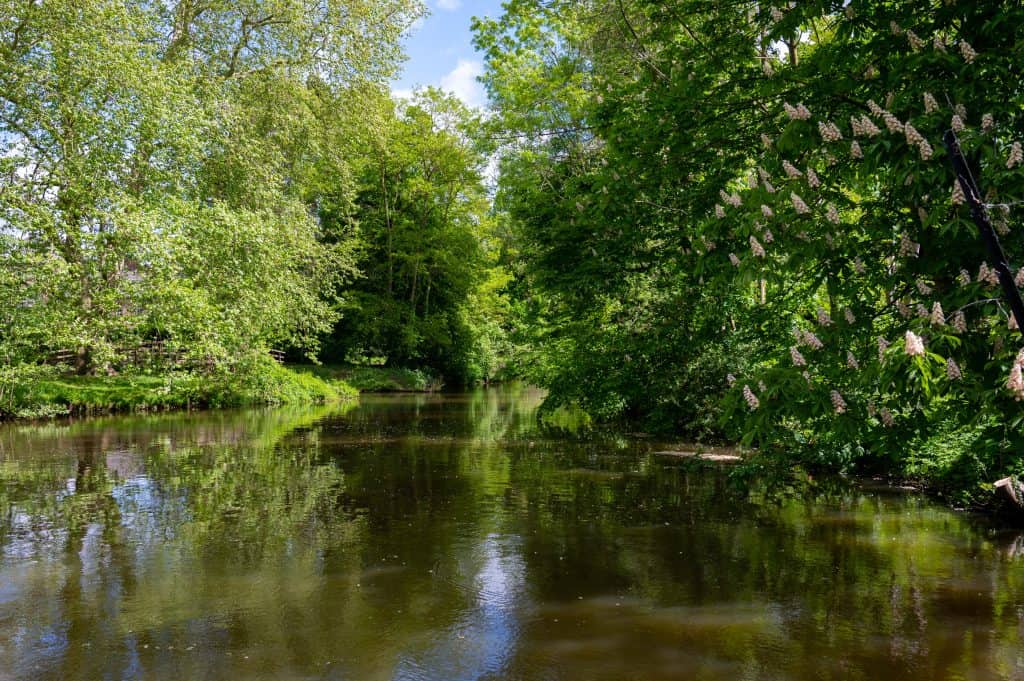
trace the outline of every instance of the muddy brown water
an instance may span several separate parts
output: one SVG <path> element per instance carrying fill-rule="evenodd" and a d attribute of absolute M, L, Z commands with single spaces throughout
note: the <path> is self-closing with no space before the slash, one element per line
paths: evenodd
<path fill-rule="evenodd" d="M 665 445 L 616 435 L 577 437 L 536 423 L 537 392 L 514 386 L 458 395 L 366 396 L 355 406 L 129 417 L 0 426 L 0 680 L 97 679 L 579 680 L 751 679 L 1024 679 L 1024 537 L 1013 531 L 941 507 L 913 494 L 838 482 L 809 490 L 741 489 L 724 466 L 656 455 Z"/>

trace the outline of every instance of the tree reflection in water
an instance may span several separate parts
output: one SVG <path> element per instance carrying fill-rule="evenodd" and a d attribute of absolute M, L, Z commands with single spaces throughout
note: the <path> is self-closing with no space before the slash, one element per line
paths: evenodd
<path fill-rule="evenodd" d="M 0 677 L 18 679 L 174 678 L 336 679 L 911 678 L 1022 678 L 1024 672 L 1024 566 L 1017 536 L 932 505 L 918 497 L 839 482 L 787 497 L 737 491 L 722 470 L 656 457 L 654 443 L 596 433 L 577 438 L 536 423 L 537 393 L 509 387 L 463 395 L 367 396 L 353 408 L 287 409 L 104 419 L 0 428 Z"/>

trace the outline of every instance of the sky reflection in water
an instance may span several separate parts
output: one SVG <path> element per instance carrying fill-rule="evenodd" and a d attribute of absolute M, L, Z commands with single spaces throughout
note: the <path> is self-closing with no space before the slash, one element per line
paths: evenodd
<path fill-rule="evenodd" d="M 0 680 L 45 679 L 593 679 L 1020 679 L 1024 677 L 1024 544 L 1021 536 L 942 509 L 913 495 L 825 484 L 808 497 L 738 492 L 720 470 L 656 456 L 657 444 L 621 437 L 571 438 L 536 424 L 537 393 L 512 387 L 457 396 L 375 396 L 349 408 L 289 409 L 121 418 L 0 427 Z"/>

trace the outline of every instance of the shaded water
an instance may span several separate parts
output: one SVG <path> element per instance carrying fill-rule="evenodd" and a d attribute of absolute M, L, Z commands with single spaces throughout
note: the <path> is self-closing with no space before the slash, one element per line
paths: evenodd
<path fill-rule="evenodd" d="M 720 470 L 656 456 L 652 444 L 626 438 L 569 440 L 535 425 L 538 394 L 513 387 L 456 396 L 367 396 L 355 407 L 116 418 L 0 428 L 0 679 L 552 679 L 1024 679 L 1024 540 L 909 495 L 847 486 L 800 498 L 738 493 Z"/>

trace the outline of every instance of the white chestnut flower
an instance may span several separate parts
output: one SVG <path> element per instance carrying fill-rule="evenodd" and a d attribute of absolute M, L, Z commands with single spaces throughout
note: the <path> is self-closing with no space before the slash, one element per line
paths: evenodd
<path fill-rule="evenodd" d="M 807 365 L 807 363 L 805 359 L 796 346 L 790 346 L 790 354 L 792 362 L 794 366 L 803 367 Z"/>
<path fill-rule="evenodd" d="M 727 217 L 724 208 L 719 204 L 715 204 L 715 214 L 717 218 L 721 219 Z"/>
<path fill-rule="evenodd" d="M 790 197 L 795 210 L 799 214 L 806 214 L 810 213 L 810 209 L 800 196 L 795 193 L 791 193 Z"/>
<path fill-rule="evenodd" d="M 888 111 L 883 111 L 881 116 L 889 132 L 894 133 L 903 132 L 904 127 L 902 122 Z"/>
<path fill-rule="evenodd" d="M 800 177 L 804 174 L 801 171 L 788 161 L 783 161 L 782 164 L 783 168 L 787 175 L 791 179 L 795 179 Z"/>
<path fill-rule="evenodd" d="M 751 249 L 754 256 L 763 258 L 766 254 L 763 247 L 756 238 L 753 234 L 749 239 Z"/>
<path fill-rule="evenodd" d="M 977 56 L 977 53 L 967 41 L 961 40 L 959 46 L 961 55 L 968 64 L 973 63 Z"/>
<path fill-rule="evenodd" d="M 856 357 L 852 352 L 848 350 L 847 353 L 847 364 L 848 368 L 855 370 L 859 369 L 860 365 Z"/>
<path fill-rule="evenodd" d="M 923 356 L 925 352 L 924 342 L 923 339 L 912 331 L 908 330 L 905 335 L 905 353 L 909 356 Z"/>
<path fill-rule="evenodd" d="M 1021 164 L 1024 160 L 1024 149 L 1022 146 L 1021 142 L 1017 141 L 1012 144 L 1006 165 L 1007 169 L 1011 169 Z"/>
<path fill-rule="evenodd" d="M 1013 363 L 1006 386 L 1014 394 L 1014 398 L 1018 401 L 1024 400 L 1024 373 L 1022 373 L 1022 364 L 1019 359 Z"/>
<path fill-rule="evenodd" d="M 820 186 L 820 180 L 812 168 L 808 168 L 806 173 L 808 185 L 813 188 L 816 188 Z"/>
<path fill-rule="evenodd" d="M 954 359 L 951 357 L 946 360 L 946 371 L 948 379 L 952 381 L 961 380 L 962 378 L 962 373 L 960 368 Z"/>
<path fill-rule="evenodd" d="M 916 146 L 925 140 L 916 129 L 908 122 L 904 127 L 904 131 L 907 143 L 911 146 Z"/>
<path fill-rule="evenodd" d="M 925 109 L 926 113 L 932 113 L 939 110 L 939 106 L 937 101 L 934 97 L 930 92 L 925 92 L 923 96 Z"/>
<path fill-rule="evenodd" d="M 750 388 L 749 385 L 744 385 L 743 390 L 743 396 L 749 407 L 752 411 L 757 409 L 759 406 L 759 400 Z"/>
<path fill-rule="evenodd" d="M 831 222 L 835 224 L 840 224 L 840 216 L 838 211 L 834 204 L 829 203 L 826 214 L 826 218 Z"/>
<path fill-rule="evenodd" d="M 930 316 L 931 323 L 936 326 L 942 326 L 945 322 L 945 316 L 940 302 L 936 301 L 933 305 Z"/>
<path fill-rule="evenodd" d="M 863 159 L 863 153 L 859 144 L 856 140 L 851 143 L 851 156 L 856 159 Z"/>
<path fill-rule="evenodd" d="M 906 234 L 902 234 L 900 243 L 899 254 L 902 257 L 918 257 L 920 249 L 920 244 L 911 240 Z"/>
<path fill-rule="evenodd" d="M 983 262 L 979 269 L 979 273 L 977 279 L 978 283 L 986 283 L 993 286 L 996 286 L 1000 284 L 998 272 L 995 268 L 989 268 L 987 262 Z"/>
<path fill-rule="evenodd" d="M 967 333 L 967 324 L 965 314 L 961 311 L 957 311 L 954 315 L 952 321 L 952 326 L 957 333 Z"/>
<path fill-rule="evenodd" d="M 860 119 L 861 127 L 862 131 L 869 137 L 873 137 L 879 135 L 882 131 L 866 116 L 862 115 Z"/>
<path fill-rule="evenodd" d="M 955 180 L 951 196 L 951 202 L 955 205 L 963 205 L 966 201 L 966 196 L 959 180 Z"/>
<path fill-rule="evenodd" d="M 839 141 L 843 138 L 841 131 L 839 129 L 834 123 L 823 121 L 818 124 L 820 134 L 825 142 L 828 143 Z"/>
<path fill-rule="evenodd" d="M 800 339 L 802 343 L 810 347 L 815 350 L 821 350 L 824 346 L 818 337 L 811 331 L 804 330 L 801 333 Z"/>
<path fill-rule="evenodd" d="M 840 393 L 836 390 L 832 390 L 830 396 L 835 413 L 840 414 L 845 413 L 847 406 L 845 401 Z"/>
<path fill-rule="evenodd" d="M 879 362 L 884 362 L 884 354 L 891 344 L 888 340 L 880 336 L 877 340 L 878 352 L 878 356 Z"/>
<path fill-rule="evenodd" d="M 860 119 L 855 116 L 850 116 L 851 127 L 852 133 L 854 137 L 860 136 L 865 134 L 865 131 Z"/>
<path fill-rule="evenodd" d="M 894 418 L 890 411 L 886 408 L 882 408 L 879 413 L 879 416 L 882 422 L 884 427 L 891 428 L 894 424 Z"/>

